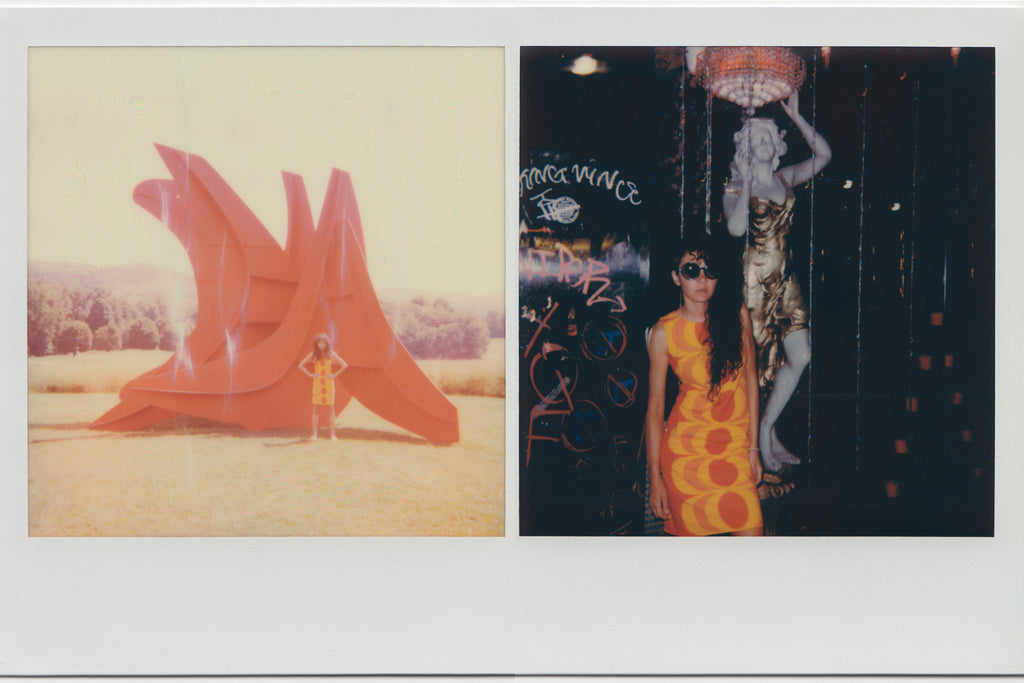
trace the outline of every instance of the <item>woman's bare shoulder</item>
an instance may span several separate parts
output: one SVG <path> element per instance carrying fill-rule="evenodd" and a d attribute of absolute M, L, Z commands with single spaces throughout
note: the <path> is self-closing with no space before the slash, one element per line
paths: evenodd
<path fill-rule="evenodd" d="M 665 321 L 665 317 L 657 321 L 650 329 L 648 334 L 647 343 L 648 350 L 656 348 L 667 343 L 667 335 Z"/>

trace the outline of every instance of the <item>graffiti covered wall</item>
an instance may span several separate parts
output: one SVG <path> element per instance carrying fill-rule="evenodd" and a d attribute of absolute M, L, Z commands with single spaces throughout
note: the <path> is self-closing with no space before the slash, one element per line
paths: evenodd
<path fill-rule="evenodd" d="M 521 532 L 525 534 L 640 534 L 643 516 L 641 448 L 646 379 L 644 311 L 648 274 L 647 234 L 642 193 L 635 180 L 613 167 L 593 160 L 580 161 L 565 153 L 547 152 L 532 155 L 532 163 L 520 174 L 519 295 L 520 440 Z"/>

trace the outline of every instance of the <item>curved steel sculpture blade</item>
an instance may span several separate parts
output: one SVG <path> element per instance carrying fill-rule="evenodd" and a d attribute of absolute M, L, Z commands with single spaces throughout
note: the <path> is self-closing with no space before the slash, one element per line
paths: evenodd
<path fill-rule="evenodd" d="M 287 245 L 283 250 L 261 222 L 203 158 L 156 145 L 173 179 L 144 181 L 136 187 L 133 199 L 170 228 L 185 247 L 194 271 L 199 309 L 196 327 L 171 359 L 162 365 L 128 382 L 120 391 L 121 402 L 90 425 L 94 428 L 119 431 L 140 429 L 181 413 L 237 424 L 250 429 L 307 428 L 310 416 L 310 380 L 297 369 L 297 362 L 307 354 L 317 333 L 325 330 L 349 366 L 337 380 L 334 411 L 339 414 L 353 396 L 376 414 L 434 443 L 454 443 L 459 437 L 457 409 L 421 370 L 396 337 L 384 315 L 369 278 L 362 229 L 350 175 L 334 168 L 316 230 L 301 176 L 283 173 L 289 219 Z"/>

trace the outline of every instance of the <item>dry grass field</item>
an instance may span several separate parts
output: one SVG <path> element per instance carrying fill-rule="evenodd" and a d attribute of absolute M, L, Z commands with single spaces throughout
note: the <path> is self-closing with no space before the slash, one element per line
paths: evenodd
<path fill-rule="evenodd" d="M 183 417 L 139 433 L 114 433 L 88 430 L 88 424 L 118 401 L 115 393 L 94 390 L 125 381 L 167 358 L 158 352 L 93 352 L 72 356 L 30 359 L 28 409 L 29 535 L 40 536 L 491 536 L 504 534 L 504 400 L 495 397 L 448 394 L 459 410 L 461 441 L 451 446 L 437 447 L 381 419 L 354 401 L 338 416 L 338 441 L 330 441 L 324 428 L 319 441 L 309 442 L 305 431 L 273 430 L 259 432 Z M 438 361 L 422 363 L 431 378 L 499 373 L 504 386 L 504 350 L 493 348 L 482 361 Z M 58 387 L 71 388 L 74 393 L 54 391 Z"/>

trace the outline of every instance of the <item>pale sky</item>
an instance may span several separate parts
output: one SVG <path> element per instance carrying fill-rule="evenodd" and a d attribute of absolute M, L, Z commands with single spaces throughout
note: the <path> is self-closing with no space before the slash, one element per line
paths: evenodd
<path fill-rule="evenodd" d="M 377 289 L 409 288 L 429 294 L 502 294 L 504 283 L 504 57 L 502 48 L 438 48 L 402 47 L 334 48 L 287 47 L 77 48 L 29 49 L 29 259 L 96 267 L 145 262 L 191 273 L 183 247 L 166 227 L 132 201 L 132 188 L 145 179 L 170 177 L 152 143 L 159 143 L 204 157 L 246 203 L 283 246 L 288 228 L 281 170 L 303 175 L 316 222 L 332 167 L 351 173 L 365 233 L 370 272 Z"/>

